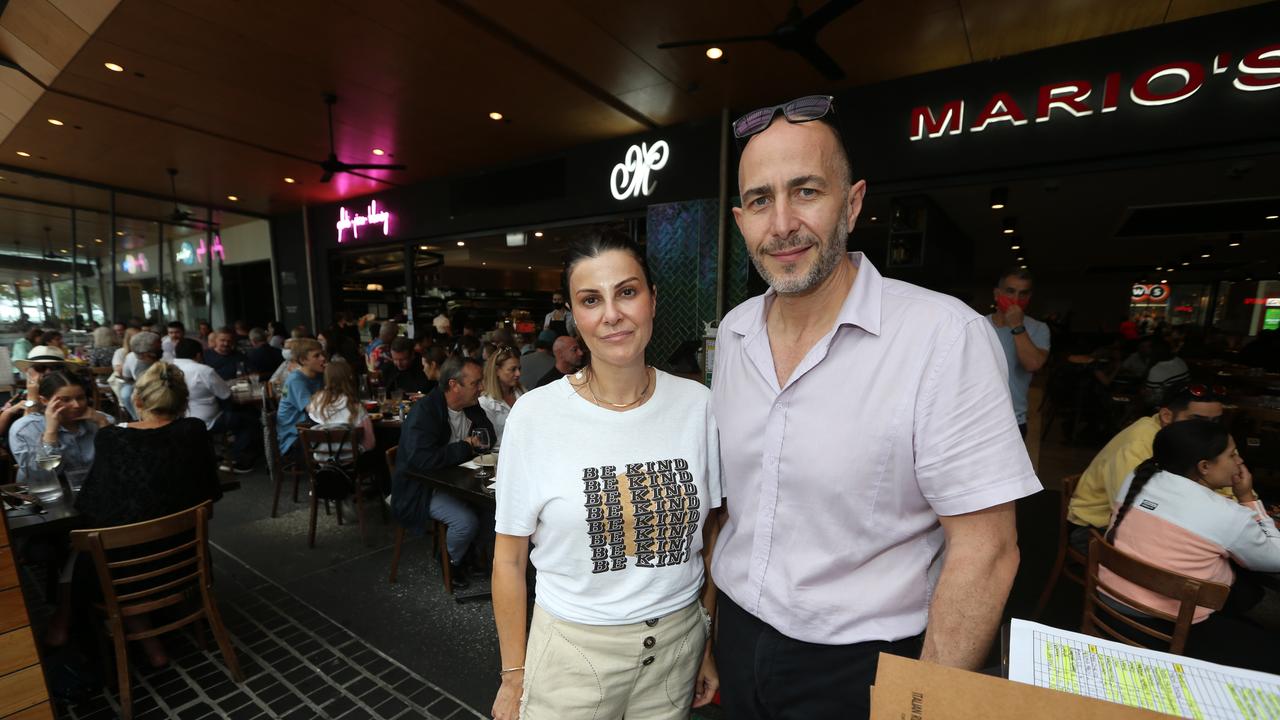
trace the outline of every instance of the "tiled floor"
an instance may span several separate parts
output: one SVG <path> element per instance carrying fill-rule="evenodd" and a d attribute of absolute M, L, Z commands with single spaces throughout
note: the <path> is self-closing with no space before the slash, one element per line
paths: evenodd
<path fill-rule="evenodd" d="M 327 718 L 349 720 L 364 718 L 424 718 L 439 720 L 483 717 L 438 687 L 399 664 L 278 585 L 265 579 L 251 588 L 234 579 L 250 570 L 215 549 L 219 602 L 245 676 L 244 684 L 234 684 L 214 643 L 202 651 L 189 634 L 166 635 L 166 646 L 174 661 L 160 671 L 134 672 L 134 717 L 191 720 L 198 718 Z M 113 682 L 110 689 L 90 702 L 60 708 L 64 717 L 80 720 L 116 717 L 118 709 Z"/>

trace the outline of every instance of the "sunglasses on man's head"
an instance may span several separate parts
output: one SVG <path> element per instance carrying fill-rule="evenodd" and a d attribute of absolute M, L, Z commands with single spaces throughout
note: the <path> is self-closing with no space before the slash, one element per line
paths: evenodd
<path fill-rule="evenodd" d="M 734 139 L 744 144 L 749 137 L 760 132 L 769 127 L 777 113 L 781 112 L 789 123 L 802 123 L 822 119 L 834 114 L 833 96 L 823 95 L 813 95 L 803 97 L 781 104 L 757 109 L 743 115 L 733 122 Z"/>

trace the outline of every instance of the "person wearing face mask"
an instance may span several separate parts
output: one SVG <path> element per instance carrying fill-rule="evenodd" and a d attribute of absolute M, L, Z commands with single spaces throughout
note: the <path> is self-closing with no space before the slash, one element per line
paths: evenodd
<path fill-rule="evenodd" d="M 1031 298 L 1033 278 L 1025 268 L 1013 268 L 1002 274 L 993 290 L 997 310 L 988 316 L 1005 352 L 1009 375 L 1009 386 L 1019 430 L 1025 439 L 1027 429 L 1028 391 L 1032 376 L 1048 361 L 1050 345 L 1050 329 L 1046 324 L 1025 314 Z"/>
<path fill-rule="evenodd" d="M 542 330 L 549 330 L 555 333 L 556 337 L 567 336 L 572 336 L 576 334 L 576 326 L 572 313 L 566 304 L 562 293 L 556 291 L 552 298 L 552 311 L 545 316 Z"/>

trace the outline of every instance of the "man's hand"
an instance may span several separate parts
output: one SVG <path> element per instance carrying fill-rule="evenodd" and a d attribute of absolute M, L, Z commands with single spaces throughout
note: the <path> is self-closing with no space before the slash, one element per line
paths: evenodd
<path fill-rule="evenodd" d="M 1022 308 L 1016 304 L 1012 304 L 1004 311 L 1004 321 L 1007 326 L 1011 328 L 1021 326 L 1024 321 L 1025 314 Z"/>

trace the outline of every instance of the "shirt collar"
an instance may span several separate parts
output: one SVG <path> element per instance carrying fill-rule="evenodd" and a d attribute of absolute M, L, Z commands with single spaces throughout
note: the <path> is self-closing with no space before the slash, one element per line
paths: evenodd
<path fill-rule="evenodd" d="M 861 252 L 849 252 L 848 257 L 859 270 L 853 285 L 846 297 L 836 318 L 836 327 L 843 325 L 857 326 L 874 335 L 880 334 L 882 312 L 883 278 L 870 260 Z M 728 326 L 728 330 L 744 336 L 752 335 L 764 328 L 766 312 L 777 292 L 771 286 L 760 298 L 758 308 L 753 312 L 745 313 Z"/>

